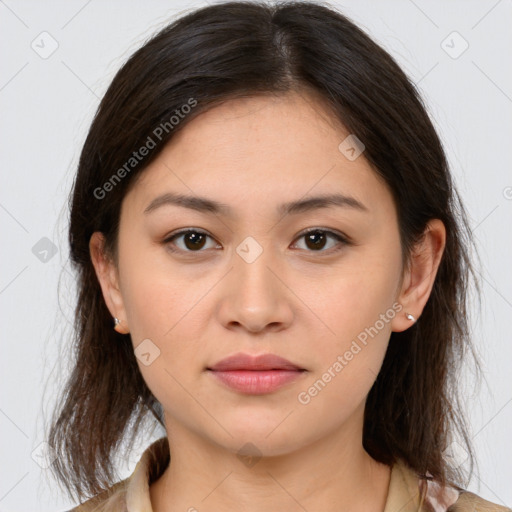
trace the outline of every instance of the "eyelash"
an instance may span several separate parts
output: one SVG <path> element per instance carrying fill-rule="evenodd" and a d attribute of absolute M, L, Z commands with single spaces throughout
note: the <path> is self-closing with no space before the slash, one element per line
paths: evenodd
<path fill-rule="evenodd" d="M 340 242 L 338 247 L 325 250 L 320 250 L 316 251 L 310 250 L 306 252 L 321 253 L 332 254 L 341 250 L 345 246 L 349 246 L 353 244 L 349 238 L 339 233 L 330 230 L 319 228 L 311 228 L 303 232 L 297 237 L 297 240 L 306 236 L 312 233 L 321 233 L 330 236 Z M 165 245 L 169 245 L 176 239 L 181 236 L 191 233 L 195 233 L 204 235 L 213 239 L 209 234 L 199 229 L 189 228 L 173 233 L 162 242 Z M 168 248 L 172 252 L 179 252 L 192 254 L 193 253 L 198 253 L 207 251 L 202 249 L 197 251 L 193 251 L 173 248 Z"/>

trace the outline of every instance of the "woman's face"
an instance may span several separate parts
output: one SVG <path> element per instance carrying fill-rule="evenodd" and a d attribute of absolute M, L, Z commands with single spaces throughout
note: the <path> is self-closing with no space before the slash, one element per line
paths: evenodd
<path fill-rule="evenodd" d="M 347 133 L 312 99 L 294 93 L 279 98 L 267 96 L 230 101 L 198 116 L 182 129 L 148 168 L 123 200 L 119 232 L 118 287 L 109 291 L 117 316 L 129 330 L 142 376 L 165 410 L 167 429 L 181 428 L 235 452 L 249 442 L 261 454 L 276 455 L 293 451 L 341 429 L 360 436 L 365 399 L 380 370 L 391 331 L 405 329 L 408 322 L 398 302 L 402 263 L 396 211 L 389 191 L 356 147 L 351 152 Z M 234 353 L 279 355 L 306 371 L 296 372 L 281 387 L 233 389 L 208 369 Z M 224 205 L 215 211 L 197 199 L 181 205 L 158 200 L 166 194 L 201 199 Z M 326 203 L 321 198 L 333 195 L 346 196 L 346 201 Z M 168 238 L 185 229 L 193 229 L 193 233 Z M 299 204 L 285 213 L 284 205 Z M 320 232 L 305 236 L 312 227 Z"/>

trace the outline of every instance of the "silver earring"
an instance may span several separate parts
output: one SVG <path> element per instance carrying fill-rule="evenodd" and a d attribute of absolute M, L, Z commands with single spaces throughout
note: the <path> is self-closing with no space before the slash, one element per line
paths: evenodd
<path fill-rule="evenodd" d="M 415 317 L 411 314 L 409 313 L 405 313 L 406 316 L 408 320 L 415 322 L 416 321 Z"/>
<path fill-rule="evenodd" d="M 114 326 L 116 326 L 120 324 L 120 320 L 118 318 L 114 317 Z"/>

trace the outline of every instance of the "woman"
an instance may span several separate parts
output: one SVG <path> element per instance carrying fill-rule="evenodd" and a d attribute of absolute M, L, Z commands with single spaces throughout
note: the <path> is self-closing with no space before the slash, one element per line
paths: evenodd
<path fill-rule="evenodd" d="M 470 347 L 465 295 L 472 272 L 465 240 L 470 234 L 463 208 L 454 189 L 442 146 L 417 91 L 392 58 L 349 20 L 331 8 L 307 2 L 279 4 L 232 2 L 199 9 L 170 24 L 134 53 L 116 75 L 100 105 L 83 148 L 72 195 L 69 239 L 80 291 L 76 311 L 76 362 L 47 440 L 60 455 L 52 467 L 72 497 L 85 502 L 73 510 L 176 511 L 266 510 L 385 511 L 507 510 L 464 490 L 463 460 L 473 463 L 472 450 L 457 398 L 454 368 Z M 117 482 L 113 460 L 122 441 L 129 436 L 128 453 L 149 411 L 167 433 L 147 448 L 130 478 Z"/>

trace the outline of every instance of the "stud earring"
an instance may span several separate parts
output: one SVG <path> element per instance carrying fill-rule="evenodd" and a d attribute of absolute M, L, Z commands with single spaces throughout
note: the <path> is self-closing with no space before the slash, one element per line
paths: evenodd
<path fill-rule="evenodd" d="M 118 318 L 114 317 L 114 330 L 121 334 L 126 334 L 130 331 L 126 331 L 121 325 L 121 321 Z"/>
<path fill-rule="evenodd" d="M 415 317 L 411 314 L 409 313 L 405 313 L 406 316 L 408 320 L 415 322 L 416 321 Z"/>

